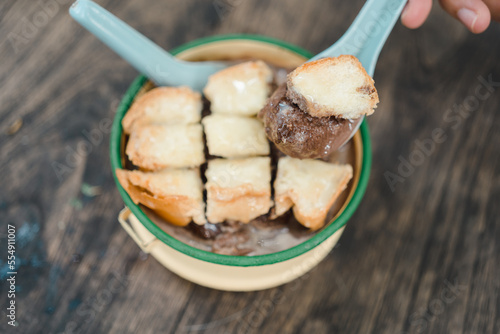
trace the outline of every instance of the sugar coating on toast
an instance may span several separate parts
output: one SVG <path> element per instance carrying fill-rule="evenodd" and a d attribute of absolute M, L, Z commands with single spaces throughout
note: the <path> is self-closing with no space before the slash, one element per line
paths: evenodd
<path fill-rule="evenodd" d="M 234 159 L 217 159 L 208 161 L 208 168 L 206 172 L 207 182 L 205 186 L 207 191 L 207 218 L 210 223 L 218 223 L 228 220 L 234 220 L 246 223 L 257 217 L 267 213 L 273 204 L 271 197 L 271 169 L 270 165 L 271 161 L 269 157 L 254 157 L 256 158 Z"/>
<path fill-rule="evenodd" d="M 338 57 L 324 58 L 301 65 L 287 76 L 287 97 L 295 103 L 304 111 L 315 117 L 325 117 L 332 116 L 350 119 L 355 119 L 365 115 L 369 115 L 373 113 L 379 100 L 373 79 L 369 76 L 357 58 L 350 55 L 342 55 Z"/>
<path fill-rule="evenodd" d="M 240 115 L 251 116 L 256 115 L 265 104 L 270 92 L 270 84 L 273 79 L 273 72 L 263 61 L 250 61 L 226 68 L 209 77 L 208 82 L 204 89 L 204 93 L 208 100 L 210 100 L 212 113 L 221 113 L 233 115 Z"/>
<path fill-rule="evenodd" d="M 202 119 L 206 136 L 208 149 L 211 155 L 229 158 L 269 155 L 270 148 L 262 122 L 256 118 L 233 116 L 218 114 L 213 114 Z"/>
<path fill-rule="evenodd" d="M 126 149 L 126 153 L 132 163 L 140 168 L 153 171 L 171 167 L 196 167 L 205 162 L 203 137 L 203 133 L 201 124 L 177 125 L 162 125 L 152 124 L 150 125 L 145 125 L 135 129 L 131 134 Z"/>
<path fill-rule="evenodd" d="M 275 194 L 275 215 L 280 216 L 293 207 L 293 212 L 296 219 L 303 225 L 313 230 L 316 230 L 324 226 L 326 217 L 329 210 L 337 198 L 346 187 L 353 174 L 352 166 L 347 165 L 334 164 L 317 160 L 306 159 L 302 160 L 288 157 L 284 157 L 279 160 L 278 165 L 277 176 L 274 184 Z"/>
<path fill-rule="evenodd" d="M 117 169 L 116 175 L 121 185 L 127 192 L 136 204 L 142 204 L 153 210 L 162 217 L 173 224 L 180 226 L 188 225 L 192 220 L 201 226 L 207 222 L 204 214 L 205 206 L 203 199 L 203 186 L 198 169 L 167 169 L 156 172 L 152 172 L 132 171 Z"/>
<path fill-rule="evenodd" d="M 202 107 L 201 94 L 193 91 L 187 87 L 183 86 L 181 87 L 159 87 L 155 88 L 141 96 L 134 102 L 122 120 L 122 125 L 125 133 L 130 134 L 135 127 L 151 124 L 162 124 L 166 125 L 177 124 L 190 124 L 200 122 Z"/>

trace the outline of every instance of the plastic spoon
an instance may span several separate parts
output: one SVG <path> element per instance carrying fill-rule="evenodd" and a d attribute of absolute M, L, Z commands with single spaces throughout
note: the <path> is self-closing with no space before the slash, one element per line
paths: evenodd
<path fill-rule="evenodd" d="M 139 71 L 160 86 L 177 86 L 186 85 L 200 92 L 206 84 L 208 77 L 212 74 L 228 66 L 229 65 L 222 62 L 188 62 L 179 60 L 115 16 L 97 4 L 89 0 L 77 0 L 70 8 L 69 13 L 74 19 Z"/>
<path fill-rule="evenodd" d="M 373 76 L 377 59 L 384 44 L 407 1 L 408 0 L 368 0 L 363 7 L 351 25 L 341 38 L 330 47 L 308 60 L 311 61 L 326 57 L 335 57 L 344 54 L 354 55 L 358 58 L 369 75 Z"/>
<path fill-rule="evenodd" d="M 69 11 L 73 18 L 133 66 L 140 72 L 144 74 L 158 85 L 170 85 L 175 86 L 186 85 L 197 91 L 201 91 L 205 85 L 210 75 L 228 66 L 225 62 L 186 62 L 177 59 L 115 16 L 95 3 L 89 0 L 77 0 L 71 7 Z M 369 74 L 373 77 L 376 61 L 383 46 L 407 0 L 368 0 L 344 35 L 333 45 L 309 60 L 310 61 L 325 57 L 332 57 L 344 54 L 350 54 L 356 56 L 361 62 Z"/>

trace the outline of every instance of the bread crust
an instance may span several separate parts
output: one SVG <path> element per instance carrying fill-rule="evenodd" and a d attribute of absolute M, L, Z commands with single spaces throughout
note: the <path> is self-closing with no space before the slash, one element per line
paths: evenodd
<path fill-rule="evenodd" d="M 352 176 L 353 171 L 351 165 L 341 165 L 333 164 L 317 160 L 301 160 L 288 157 L 280 158 L 278 166 L 278 173 L 274 184 L 275 190 L 275 203 L 274 216 L 279 216 L 285 213 L 291 208 L 295 217 L 299 223 L 312 230 L 317 230 L 324 226 L 326 217 L 331 207 L 346 187 Z M 334 191 L 326 195 L 324 188 L 318 197 L 328 196 L 328 200 L 323 203 L 322 207 L 312 210 L 302 207 L 304 203 L 300 204 L 298 203 L 308 195 L 306 190 L 294 183 L 293 177 L 295 176 L 300 178 L 300 174 L 296 175 L 283 174 L 284 165 L 291 162 L 300 166 L 305 169 L 315 167 L 309 163 L 321 164 L 325 167 L 330 165 L 329 169 L 335 173 L 334 177 L 339 177 Z M 319 198 L 311 196 L 309 206 L 312 206 L 312 203 L 319 202 Z M 324 174 L 317 177 L 326 177 Z M 283 181 L 287 185 L 282 185 Z"/>
<path fill-rule="evenodd" d="M 262 122 L 255 118 L 217 114 L 213 114 L 203 118 L 202 123 L 204 127 L 209 153 L 214 156 L 219 156 L 227 158 L 232 158 L 269 155 L 270 151 L 269 143 Z"/>
<path fill-rule="evenodd" d="M 207 181 L 206 185 L 207 193 L 207 218 L 210 223 L 218 223 L 228 220 L 234 220 L 246 223 L 259 216 L 267 213 L 272 206 L 270 181 L 271 177 L 270 162 L 270 158 L 266 157 L 259 157 L 257 158 L 235 159 L 231 160 L 227 159 L 218 159 L 210 161 L 207 172 Z M 247 169 L 249 166 L 256 169 L 251 170 Z M 239 169 L 243 166 L 243 171 Z M 243 179 L 241 174 L 245 174 Z"/>
<path fill-rule="evenodd" d="M 197 224 L 202 225 L 206 223 L 206 219 L 204 213 L 204 201 L 203 203 L 200 187 L 200 194 L 201 200 L 184 195 L 178 195 L 159 192 L 153 192 L 148 177 L 148 173 L 137 171 L 132 171 L 116 169 L 116 175 L 121 185 L 129 195 L 135 204 L 141 204 L 153 210 L 160 216 L 172 224 L 179 226 L 187 226 L 192 220 Z"/>
<path fill-rule="evenodd" d="M 134 129 L 127 144 L 126 153 L 132 163 L 142 169 L 152 171 L 157 171 L 166 168 L 197 167 L 205 162 L 202 124 L 174 125 L 162 125 L 152 124 L 150 125 L 144 125 Z"/>
<path fill-rule="evenodd" d="M 210 100 L 212 113 L 219 113 L 244 116 L 255 116 L 265 104 L 266 100 L 270 93 L 270 85 L 273 79 L 273 72 L 264 62 L 259 60 L 246 62 L 229 67 L 218 72 L 209 77 L 208 82 L 203 91 L 208 100 Z"/>
<path fill-rule="evenodd" d="M 296 104 L 304 111 L 315 117 L 327 117 L 332 116 L 351 119 L 355 119 L 365 115 L 369 115 L 373 113 L 379 101 L 378 93 L 374 85 L 374 81 L 367 73 L 357 58 L 351 55 L 340 55 L 342 56 L 324 58 L 311 62 L 305 63 L 297 68 L 287 76 L 287 97 Z M 358 70 L 357 74 L 362 76 L 364 84 L 356 89 L 359 94 L 365 95 L 368 102 L 367 107 L 360 112 L 353 113 L 345 110 L 337 110 L 316 102 L 312 97 L 304 96 L 294 82 L 296 78 L 319 68 L 325 68 L 346 64 L 352 65 Z"/>
<path fill-rule="evenodd" d="M 158 87 L 151 90 L 141 96 L 135 101 L 127 112 L 122 120 L 122 126 L 125 133 L 130 134 L 135 127 L 154 123 L 157 124 L 188 124 L 200 122 L 202 107 L 201 94 L 193 91 L 187 86 L 179 87 Z"/>
<path fill-rule="evenodd" d="M 240 221 L 238 222 L 247 223 L 256 218 L 267 213 L 272 206 L 272 202 L 270 199 L 270 194 L 254 195 L 249 194 L 236 198 L 227 201 L 213 200 L 207 203 L 207 217 L 208 221 L 214 224 L 223 222 L 227 220 Z M 252 203 L 250 207 L 249 203 Z"/>

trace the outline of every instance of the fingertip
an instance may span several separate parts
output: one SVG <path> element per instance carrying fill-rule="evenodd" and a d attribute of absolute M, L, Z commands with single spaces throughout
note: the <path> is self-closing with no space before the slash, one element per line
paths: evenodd
<path fill-rule="evenodd" d="M 415 29 L 419 27 L 424 23 L 428 16 L 430 12 L 432 5 L 432 0 L 409 0 L 402 12 L 401 17 L 401 21 L 404 26 L 411 29 Z"/>
<path fill-rule="evenodd" d="M 406 15 L 402 15 L 401 18 L 401 23 L 406 27 L 410 29 L 415 29 L 420 27 L 423 23 L 423 21 L 418 19 L 416 19 L 412 16 Z"/>
<path fill-rule="evenodd" d="M 488 8 L 485 8 L 485 10 L 479 11 L 477 19 L 471 30 L 473 33 L 478 34 L 483 32 L 489 27 L 491 20 L 491 14 Z"/>
<path fill-rule="evenodd" d="M 440 0 L 442 7 L 450 14 L 456 18 L 470 30 L 471 32 L 476 34 L 484 32 L 488 27 L 491 21 L 491 14 L 487 5 L 481 0 Z"/>
<path fill-rule="evenodd" d="M 459 9 L 456 14 L 458 19 L 473 33 L 478 34 L 483 32 L 487 29 L 489 25 L 491 20 L 491 16 L 488 8 L 482 3 L 480 3 L 484 6 L 478 6 L 474 9 L 464 8 Z"/>
<path fill-rule="evenodd" d="M 472 32 L 475 34 L 479 34 L 483 32 L 489 27 L 490 23 L 490 19 L 489 18 L 485 18 L 479 19 L 479 17 L 475 24 L 473 29 L 471 29 L 471 33 Z"/>

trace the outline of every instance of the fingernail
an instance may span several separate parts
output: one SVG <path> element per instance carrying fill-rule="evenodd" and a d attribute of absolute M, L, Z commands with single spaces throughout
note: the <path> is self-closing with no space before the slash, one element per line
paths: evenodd
<path fill-rule="evenodd" d="M 476 12 L 473 11 L 466 8 L 462 8 L 457 12 L 457 16 L 461 22 L 465 25 L 472 31 L 473 31 L 474 27 L 475 24 L 478 16 Z"/>
<path fill-rule="evenodd" d="M 400 18 L 402 21 L 404 17 L 407 13 L 408 9 L 408 4 L 406 4 L 400 16 Z"/>

